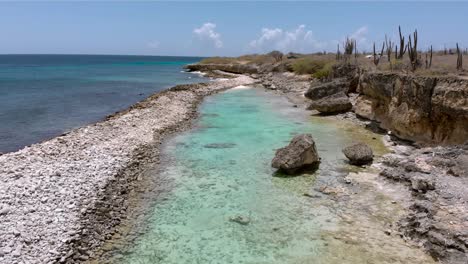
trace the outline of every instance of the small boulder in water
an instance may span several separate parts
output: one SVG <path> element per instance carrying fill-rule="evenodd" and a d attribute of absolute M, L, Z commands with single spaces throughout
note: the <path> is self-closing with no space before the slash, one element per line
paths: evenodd
<path fill-rule="evenodd" d="M 356 143 L 356 144 L 346 147 L 342 150 L 345 156 L 349 159 L 349 163 L 355 165 L 363 165 L 371 163 L 373 159 L 373 152 L 371 148 L 367 145 L 363 143 Z"/>
<path fill-rule="evenodd" d="M 247 217 L 242 215 L 238 215 L 236 216 L 231 217 L 228 219 L 232 222 L 233 222 L 243 225 L 248 225 L 250 223 L 250 219 Z"/>
<path fill-rule="evenodd" d="M 272 161 L 272 167 L 276 168 L 288 174 L 294 174 L 301 170 L 309 168 L 316 168 L 320 161 L 316 148 L 315 143 L 313 139 L 311 134 L 300 134 L 293 138 L 288 146 L 281 148 L 277 150 L 275 156 Z"/>

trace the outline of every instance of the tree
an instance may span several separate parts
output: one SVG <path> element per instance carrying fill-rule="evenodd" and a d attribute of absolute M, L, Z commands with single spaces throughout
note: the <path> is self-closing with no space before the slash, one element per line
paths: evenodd
<path fill-rule="evenodd" d="M 275 62 L 279 62 L 282 61 L 283 57 L 283 53 L 279 51 L 275 50 L 276 51 L 271 51 L 268 55 L 274 58 Z"/>

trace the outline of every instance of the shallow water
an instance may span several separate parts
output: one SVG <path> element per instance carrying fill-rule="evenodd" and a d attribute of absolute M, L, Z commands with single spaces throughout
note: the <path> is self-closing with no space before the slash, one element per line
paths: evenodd
<path fill-rule="evenodd" d="M 172 180 L 171 190 L 163 200 L 157 201 L 148 218 L 146 230 L 123 252 L 123 263 L 387 263 L 374 254 L 364 252 L 366 244 L 351 245 L 343 241 L 343 236 L 336 235 L 343 227 L 334 200 L 325 197 L 314 199 L 304 196 L 304 193 L 313 193 L 314 186 L 334 182 L 350 170 L 341 151 L 342 147 L 357 139 L 372 142 L 377 155 L 386 150 L 377 136 L 363 130 L 356 129 L 349 133 L 351 128 L 345 124 L 312 118 L 290 104 L 283 98 L 259 89 L 232 89 L 226 92 L 207 98 L 201 107 L 201 116 L 196 128 L 171 140 L 164 149 L 166 167 L 161 175 L 154 176 Z M 287 144 L 294 134 L 310 132 L 316 141 L 322 161 L 318 172 L 295 177 L 272 177 L 275 172 L 270 163 L 276 149 Z M 390 242 L 387 238 L 372 237 L 372 232 L 362 233 L 358 236 L 370 236 L 376 241 Z M 230 220 L 240 215 L 249 222 L 242 224 Z M 397 257 L 388 263 L 399 262 Z"/>

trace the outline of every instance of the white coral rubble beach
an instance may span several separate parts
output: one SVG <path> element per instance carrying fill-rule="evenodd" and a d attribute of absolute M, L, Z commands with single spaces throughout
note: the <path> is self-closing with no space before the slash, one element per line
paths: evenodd
<path fill-rule="evenodd" d="M 132 155 L 138 148 L 154 142 L 155 134 L 180 122 L 186 121 L 199 97 L 224 89 L 254 83 L 252 78 L 241 76 L 233 79 L 212 82 L 204 86 L 199 86 L 195 89 L 183 89 L 164 92 L 141 108 L 134 108 L 110 118 L 105 121 L 76 129 L 65 135 L 0 156 L 0 263 L 46 263 L 58 261 L 70 250 L 68 242 L 77 238 L 86 226 L 82 226 L 80 218 L 97 200 L 109 182 L 114 180 L 118 172 L 126 167 L 132 161 Z"/>

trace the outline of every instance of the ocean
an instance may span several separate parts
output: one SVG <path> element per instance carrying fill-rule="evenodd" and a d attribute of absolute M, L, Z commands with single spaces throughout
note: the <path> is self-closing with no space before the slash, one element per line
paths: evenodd
<path fill-rule="evenodd" d="M 124 109 L 154 93 L 178 84 L 206 81 L 204 77 L 183 71 L 183 65 L 197 62 L 203 58 L 191 57 L 131 56 L 99 55 L 0 55 L 0 153 L 15 151 L 23 147 L 61 134 L 72 129 L 101 120 L 106 116 L 120 110 Z"/>

